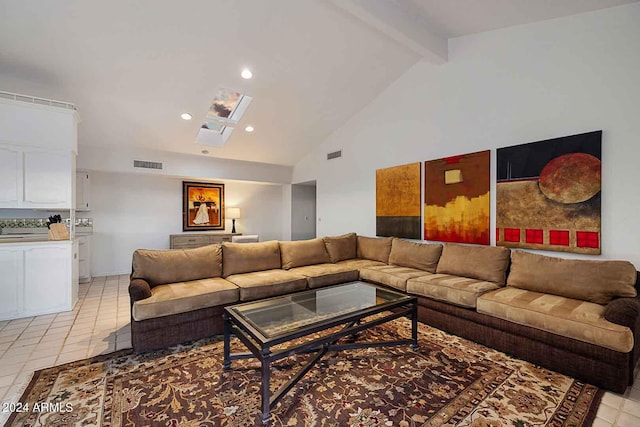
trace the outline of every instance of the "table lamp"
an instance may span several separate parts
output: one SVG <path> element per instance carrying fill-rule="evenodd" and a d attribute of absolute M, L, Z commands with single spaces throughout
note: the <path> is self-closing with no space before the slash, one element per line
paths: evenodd
<path fill-rule="evenodd" d="M 231 219 L 232 219 L 232 233 L 236 233 L 235 223 L 236 219 L 240 219 L 240 208 L 236 207 L 230 207 L 226 209 L 226 216 Z"/>

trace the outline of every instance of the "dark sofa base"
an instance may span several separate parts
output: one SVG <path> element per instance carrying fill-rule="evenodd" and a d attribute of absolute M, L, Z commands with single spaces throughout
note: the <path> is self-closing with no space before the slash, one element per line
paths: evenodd
<path fill-rule="evenodd" d="M 634 366 L 638 360 L 630 353 L 622 353 L 536 329 L 520 325 L 478 313 L 476 311 L 424 298 L 419 298 L 418 318 L 422 322 L 444 331 L 487 346 L 519 358 L 605 389 L 624 394 L 627 387 L 633 383 Z"/>
<path fill-rule="evenodd" d="M 143 352 L 161 349 L 166 347 L 223 333 L 223 306 L 217 306 L 184 313 L 140 321 L 131 320 L 132 347 L 137 352 Z"/>
<path fill-rule="evenodd" d="M 418 317 L 419 321 L 444 331 L 487 346 L 519 358 L 605 389 L 624 394 L 627 387 L 633 383 L 634 370 L 640 353 L 621 353 L 601 347 L 521 325 L 479 313 L 472 310 L 418 296 Z M 223 306 L 216 306 L 179 314 L 141 321 L 131 320 L 132 338 L 132 346 L 137 353 L 156 350 L 198 339 L 223 334 Z M 633 332 L 635 341 L 640 341 L 640 332 L 637 327 Z"/>

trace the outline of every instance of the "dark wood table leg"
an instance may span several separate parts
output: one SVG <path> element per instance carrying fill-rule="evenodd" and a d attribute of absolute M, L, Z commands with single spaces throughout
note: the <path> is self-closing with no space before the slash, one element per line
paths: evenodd
<path fill-rule="evenodd" d="M 262 385 L 261 393 L 262 403 L 262 424 L 265 425 L 269 424 L 271 406 L 270 401 L 270 363 L 271 361 L 269 356 L 270 352 L 269 349 L 263 349 L 261 356 Z"/>
<path fill-rule="evenodd" d="M 229 370 L 231 365 L 230 351 L 230 347 L 231 321 L 227 313 L 223 313 L 224 331 L 224 347 L 223 370 Z"/>
<path fill-rule="evenodd" d="M 413 344 L 412 342 L 411 347 L 414 351 L 419 349 L 418 342 L 418 323 L 417 304 L 414 303 L 411 317 L 412 325 L 412 338 Z"/>

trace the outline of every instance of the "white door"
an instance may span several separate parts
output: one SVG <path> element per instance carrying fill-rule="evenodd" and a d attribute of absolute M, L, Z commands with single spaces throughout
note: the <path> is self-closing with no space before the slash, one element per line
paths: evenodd
<path fill-rule="evenodd" d="M 44 246 L 25 250 L 24 254 L 25 272 L 24 297 L 24 307 L 26 315 L 32 315 L 56 312 L 70 309 L 70 295 L 72 288 L 72 272 L 71 245 L 64 246 Z"/>
<path fill-rule="evenodd" d="M 72 283 L 70 299 L 71 309 L 75 305 L 78 299 L 79 283 L 80 278 L 79 275 L 79 244 L 78 240 L 73 241 L 72 254 Z"/>
<path fill-rule="evenodd" d="M 19 290 L 22 286 L 21 268 L 22 262 L 22 249 L 0 249 L 0 285 L 0 320 L 15 318 L 19 310 Z"/>
<path fill-rule="evenodd" d="M 316 237 L 316 183 L 313 181 L 305 183 L 292 185 L 291 240 L 299 240 L 312 239 Z"/>

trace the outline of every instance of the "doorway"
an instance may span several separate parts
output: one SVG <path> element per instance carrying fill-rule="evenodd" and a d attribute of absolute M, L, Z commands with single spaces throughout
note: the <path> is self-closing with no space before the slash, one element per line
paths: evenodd
<path fill-rule="evenodd" d="M 291 240 L 299 240 L 312 239 L 316 237 L 316 180 L 302 183 L 293 184 L 291 195 L 292 199 L 291 208 Z"/>

